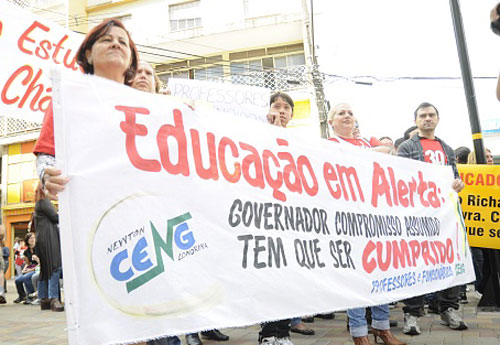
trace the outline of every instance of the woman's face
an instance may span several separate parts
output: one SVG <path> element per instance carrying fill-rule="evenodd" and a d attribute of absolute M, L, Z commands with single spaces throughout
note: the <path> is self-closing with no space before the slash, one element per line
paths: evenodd
<path fill-rule="evenodd" d="M 87 61 L 93 65 L 94 69 L 94 74 L 99 76 L 108 77 L 113 75 L 124 76 L 125 72 L 129 67 L 131 63 L 131 51 L 127 34 L 121 27 L 112 26 L 108 32 L 97 39 L 90 50 L 87 50 L 86 55 Z"/>
<path fill-rule="evenodd" d="M 132 87 L 136 89 L 152 93 L 156 92 L 155 91 L 155 86 L 154 71 L 150 64 L 146 62 L 140 62 L 135 76 L 131 84 Z"/>
<path fill-rule="evenodd" d="M 28 243 L 29 247 L 34 247 L 35 243 L 35 236 L 33 235 L 28 239 Z"/>
<path fill-rule="evenodd" d="M 494 159 L 492 154 L 491 151 L 487 150 L 486 151 L 486 164 L 491 165 L 495 164 L 494 163 Z"/>
<path fill-rule="evenodd" d="M 343 134 L 348 133 L 352 133 L 355 126 L 356 119 L 351 108 L 348 104 L 343 104 L 338 106 L 336 110 L 332 120 L 330 123 L 333 127 L 336 132 Z"/>

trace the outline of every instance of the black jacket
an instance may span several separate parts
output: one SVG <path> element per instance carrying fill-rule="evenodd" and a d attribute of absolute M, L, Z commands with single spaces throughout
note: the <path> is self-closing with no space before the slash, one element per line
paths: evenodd
<path fill-rule="evenodd" d="M 424 161 L 423 148 L 421 144 L 419 135 L 414 135 L 413 137 L 405 141 L 399 146 L 397 154 L 398 156 L 412 159 L 422 161 Z M 436 140 L 439 141 L 442 146 L 447 158 L 447 165 L 451 166 L 453 170 L 455 178 L 460 178 L 456 165 L 456 157 L 454 152 L 452 148 L 439 138 L 435 137 Z"/>
<path fill-rule="evenodd" d="M 58 216 L 54 207 L 48 199 L 41 199 L 36 202 L 35 207 L 34 219 L 35 225 L 36 239 L 35 252 L 40 260 L 40 279 L 44 281 L 49 279 L 54 269 L 60 268 L 62 263 L 61 261 L 60 240 L 58 224 Z"/>

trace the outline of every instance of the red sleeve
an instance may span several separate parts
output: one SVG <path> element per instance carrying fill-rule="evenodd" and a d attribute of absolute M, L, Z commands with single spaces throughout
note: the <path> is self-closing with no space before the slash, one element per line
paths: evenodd
<path fill-rule="evenodd" d="M 371 137 L 369 142 L 372 148 L 373 147 L 382 146 L 383 144 L 376 138 L 375 137 Z"/>
<path fill-rule="evenodd" d="M 36 155 L 40 153 L 43 153 L 55 156 L 54 139 L 53 113 L 52 102 L 45 113 L 45 114 L 40 135 L 38 139 L 34 148 L 33 153 Z"/>

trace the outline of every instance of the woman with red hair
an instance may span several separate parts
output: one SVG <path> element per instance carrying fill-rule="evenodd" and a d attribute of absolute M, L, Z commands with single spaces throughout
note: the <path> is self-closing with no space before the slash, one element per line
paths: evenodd
<path fill-rule="evenodd" d="M 138 64 L 138 51 L 128 32 L 122 23 L 118 19 L 112 18 L 105 20 L 91 30 L 84 39 L 77 53 L 77 62 L 86 74 L 91 74 L 115 81 L 129 86 L 135 75 Z M 57 200 L 57 193 L 63 190 L 69 178 L 61 176 L 61 171 L 55 167 L 54 131 L 53 120 L 53 109 L 51 104 L 45 115 L 40 136 L 34 148 L 34 153 L 37 157 L 37 171 L 49 199 Z"/>

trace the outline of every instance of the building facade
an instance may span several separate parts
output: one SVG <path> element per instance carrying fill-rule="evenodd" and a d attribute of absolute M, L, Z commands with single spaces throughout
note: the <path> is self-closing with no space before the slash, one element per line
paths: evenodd
<path fill-rule="evenodd" d="M 299 0 L 167 0 L 8 0 L 13 3 L 34 13 L 77 32 L 86 33 L 105 18 L 114 17 L 121 19 L 131 34 L 138 47 L 142 59 L 152 63 L 166 88 L 170 78 L 186 78 L 258 86 L 289 92 L 296 102 L 294 121 L 291 125 L 298 128 L 313 128 L 314 135 L 320 135 L 314 124 L 318 121 L 310 116 L 314 111 L 312 84 L 308 78 L 308 60 L 307 47 L 303 38 L 303 1 Z M 4 117 L 0 115 L 0 144 L 2 153 L 1 188 L 2 221 L 7 231 L 6 245 L 12 247 L 15 237 L 22 237 L 26 234 L 34 206 L 34 191 L 38 180 L 35 169 L 35 157 L 31 152 L 39 132 L 40 124 Z M 12 258 L 10 267 L 7 278 L 12 270 Z"/>
<path fill-rule="evenodd" d="M 34 194 L 38 181 L 35 165 L 35 157 L 32 151 L 39 133 L 40 124 L 28 122 L 17 119 L 5 117 L 0 117 L 0 145 L 2 154 L 1 157 L 1 199 L 2 223 L 5 227 L 6 231 L 6 246 L 12 248 L 15 238 L 19 237 L 23 238 L 28 231 L 28 227 L 34 208 L 35 195 Z M 7 272 L 7 278 L 11 277 L 13 270 L 13 257 L 14 253 L 11 251 L 10 269 Z"/>

